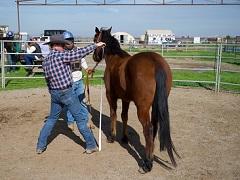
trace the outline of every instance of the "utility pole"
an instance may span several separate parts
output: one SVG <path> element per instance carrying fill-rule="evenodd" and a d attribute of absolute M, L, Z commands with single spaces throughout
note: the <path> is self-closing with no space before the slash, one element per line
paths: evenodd
<path fill-rule="evenodd" d="M 20 35 L 20 19 L 19 6 L 19 1 L 21 0 L 16 0 L 17 6 L 17 19 L 18 31 L 18 35 Z"/>

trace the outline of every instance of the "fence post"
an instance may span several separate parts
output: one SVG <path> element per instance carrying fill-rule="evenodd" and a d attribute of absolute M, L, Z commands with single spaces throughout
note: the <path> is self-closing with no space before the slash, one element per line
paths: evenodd
<path fill-rule="evenodd" d="M 163 44 L 161 44 L 161 53 L 162 51 L 161 55 L 164 56 L 163 53 Z"/>
<path fill-rule="evenodd" d="M 4 44 L 2 39 L 1 42 L 1 87 L 4 88 L 5 88 L 5 73 L 4 69 L 5 71 L 4 62 L 4 57 L 5 59 L 4 55 L 5 57 L 4 52 Z"/>
<path fill-rule="evenodd" d="M 216 67 L 215 81 L 215 92 L 218 92 L 218 83 L 219 69 L 219 60 L 220 48 L 218 43 L 217 46 L 217 51 L 216 64 L 215 69 Z"/>
<path fill-rule="evenodd" d="M 219 53 L 219 66 L 218 70 L 219 68 L 218 79 L 218 86 L 217 90 L 219 90 L 217 92 L 221 91 L 220 90 L 221 76 L 221 69 L 222 55 L 222 42 L 221 42 L 220 46 L 219 50 L 220 48 Z"/>

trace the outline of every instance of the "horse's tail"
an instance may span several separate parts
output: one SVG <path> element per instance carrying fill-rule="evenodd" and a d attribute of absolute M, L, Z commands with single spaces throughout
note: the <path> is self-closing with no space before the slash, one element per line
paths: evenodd
<path fill-rule="evenodd" d="M 159 133 L 160 147 L 160 151 L 167 149 L 167 151 L 173 165 L 177 166 L 173 153 L 173 150 L 177 156 L 180 157 L 176 151 L 171 138 L 170 131 L 169 111 L 168 110 L 168 98 L 166 86 L 166 74 L 164 70 L 162 69 L 157 69 L 156 74 L 156 90 L 153 105 L 153 116 L 155 116 L 155 118 L 159 123 Z"/>

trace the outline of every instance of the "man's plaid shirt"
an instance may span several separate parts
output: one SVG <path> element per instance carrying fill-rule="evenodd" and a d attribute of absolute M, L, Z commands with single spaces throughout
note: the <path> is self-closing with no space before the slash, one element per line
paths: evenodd
<path fill-rule="evenodd" d="M 52 90 L 58 90 L 65 89 L 71 86 L 73 81 L 72 79 L 70 63 L 74 61 L 79 60 L 89 54 L 96 49 L 96 45 L 92 44 L 87 46 L 83 48 L 79 48 L 69 51 L 70 50 L 61 52 L 56 50 L 52 50 L 45 59 L 42 64 L 45 75 L 45 78 L 49 89 Z"/>

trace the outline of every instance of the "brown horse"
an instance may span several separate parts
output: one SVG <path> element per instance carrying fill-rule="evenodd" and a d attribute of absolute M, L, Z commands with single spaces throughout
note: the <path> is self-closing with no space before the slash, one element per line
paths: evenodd
<path fill-rule="evenodd" d="M 153 52 L 144 52 L 131 56 L 120 48 L 120 45 L 116 39 L 111 35 L 111 28 L 107 30 L 102 29 L 100 30 L 96 27 L 95 31 L 94 42 L 99 42 L 101 41 L 106 43 L 106 48 L 98 48 L 94 51 L 93 58 L 95 62 L 99 62 L 104 58 L 106 62 L 106 66 L 104 75 L 104 79 L 106 90 L 106 94 L 110 107 L 111 130 L 111 134 L 108 138 L 108 142 L 114 142 L 116 135 L 116 122 L 117 118 L 116 114 L 117 106 L 117 99 L 122 99 L 122 111 L 121 115 L 123 124 L 123 136 L 122 140 L 127 143 L 128 139 L 126 130 L 128 118 L 128 110 L 130 101 L 134 102 L 137 108 L 137 115 L 142 125 L 146 143 L 145 150 L 144 166 L 142 167 L 145 172 L 151 171 L 153 159 L 154 141 L 158 128 L 159 130 L 160 150 L 164 150 L 166 148 L 169 156 L 173 165 L 176 166 L 176 162 L 173 155 L 173 151 L 178 155 L 171 140 L 168 107 L 168 95 L 169 95 L 172 83 L 172 75 L 169 66 L 162 56 Z M 152 106 L 151 119 L 150 116 L 149 111 Z"/>

